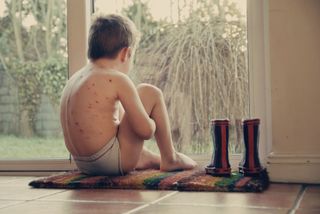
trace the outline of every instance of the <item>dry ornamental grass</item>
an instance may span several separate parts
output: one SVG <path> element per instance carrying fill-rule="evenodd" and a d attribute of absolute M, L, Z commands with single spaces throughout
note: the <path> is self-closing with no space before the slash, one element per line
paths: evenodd
<path fill-rule="evenodd" d="M 229 118 L 231 123 L 230 134 L 231 152 L 240 152 L 241 129 L 234 123 L 249 114 L 249 97 L 246 43 L 246 25 L 240 21 L 227 21 L 213 16 L 205 20 L 198 16 L 193 16 L 182 22 L 165 26 L 156 33 L 151 35 L 141 42 L 142 47 L 138 50 L 136 58 L 135 73 L 140 81 L 154 84 L 163 90 L 171 121 L 173 137 L 177 148 L 181 151 L 186 151 L 191 149 L 193 153 L 203 153 L 211 143 L 210 130 L 210 120 L 214 118 Z"/>

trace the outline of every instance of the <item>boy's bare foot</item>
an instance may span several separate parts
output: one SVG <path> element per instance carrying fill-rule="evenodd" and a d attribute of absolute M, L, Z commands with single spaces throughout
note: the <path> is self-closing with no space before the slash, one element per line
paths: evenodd
<path fill-rule="evenodd" d="M 160 170 L 163 171 L 172 171 L 183 170 L 187 170 L 195 168 L 197 165 L 197 163 L 189 157 L 181 153 L 177 152 L 176 152 L 175 156 L 176 156 L 174 160 L 172 161 L 162 160 L 160 166 Z"/>
<path fill-rule="evenodd" d="M 150 169 L 159 169 L 160 167 L 160 156 L 150 151 L 144 147 L 140 155 L 140 158 L 135 169 L 137 170 Z"/>

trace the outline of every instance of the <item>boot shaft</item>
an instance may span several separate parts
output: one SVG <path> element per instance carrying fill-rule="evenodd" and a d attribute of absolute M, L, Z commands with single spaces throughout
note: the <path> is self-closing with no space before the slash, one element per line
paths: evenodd
<path fill-rule="evenodd" d="M 244 154 L 242 160 L 239 165 L 239 171 L 245 175 L 256 175 L 260 173 L 262 169 L 259 158 L 259 128 L 260 120 L 258 119 L 246 119 L 248 120 L 243 120 L 242 124 L 243 130 L 243 141 L 245 145 L 245 149 Z"/>
<path fill-rule="evenodd" d="M 213 142 L 213 146 L 214 150 L 210 165 L 206 167 L 206 172 L 213 175 L 220 176 L 230 176 L 231 172 L 231 168 L 230 167 L 228 151 L 229 135 L 229 120 L 225 119 L 226 120 L 212 120 L 211 123 L 211 133 Z"/>

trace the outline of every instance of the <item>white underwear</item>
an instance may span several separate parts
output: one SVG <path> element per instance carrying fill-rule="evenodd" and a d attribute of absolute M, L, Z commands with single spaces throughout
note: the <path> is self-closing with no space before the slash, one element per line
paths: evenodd
<path fill-rule="evenodd" d="M 121 157 L 119 143 L 117 137 L 113 137 L 100 151 L 90 156 L 77 156 L 79 157 L 73 156 L 73 158 L 77 166 L 80 171 L 86 174 L 93 175 L 124 175 L 121 166 Z"/>

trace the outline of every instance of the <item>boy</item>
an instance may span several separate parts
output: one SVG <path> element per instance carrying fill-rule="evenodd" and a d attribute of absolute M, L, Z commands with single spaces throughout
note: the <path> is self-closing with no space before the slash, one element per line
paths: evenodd
<path fill-rule="evenodd" d="M 109 15 L 97 17 L 90 28 L 88 56 L 90 63 L 72 76 L 68 81 L 64 89 L 61 100 L 61 121 L 66 147 L 72 155 L 80 171 L 87 174 L 98 175 L 122 175 L 136 169 L 159 168 L 163 171 L 171 171 L 195 168 L 196 164 L 191 158 L 175 151 L 172 141 L 168 116 L 162 93 L 158 88 L 148 84 L 141 84 L 136 88 L 127 75 L 130 69 L 135 48 L 138 42 L 138 33 L 133 23 L 127 18 L 117 15 Z M 143 147 L 144 140 L 150 139 L 154 134 L 160 151 L 160 156 L 155 154 Z"/>

